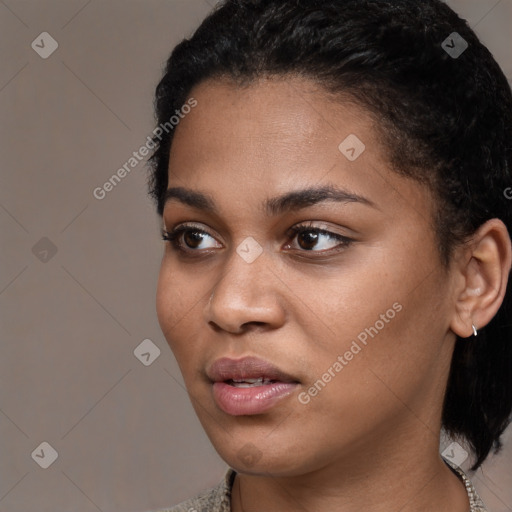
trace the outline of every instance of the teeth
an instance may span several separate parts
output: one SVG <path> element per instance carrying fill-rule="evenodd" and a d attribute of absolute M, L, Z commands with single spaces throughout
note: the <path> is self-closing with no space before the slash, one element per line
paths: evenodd
<path fill-rule="evenodd" d="M 266 385 L 272 383 L 273 381 L 269 379 L 265 379 L 261 377 L 262 378 L 240 379 L 233 379 L 229 381 L 229 384 L 235 387 L 244 388 L 253 387 L 262 385 Z"/>

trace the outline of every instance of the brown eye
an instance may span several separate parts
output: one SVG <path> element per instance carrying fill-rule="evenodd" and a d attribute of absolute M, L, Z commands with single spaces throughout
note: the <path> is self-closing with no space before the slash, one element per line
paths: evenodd
<path fill-rule="evenodd" d="M 216 242 L 216 239 L 209 233 L 202 229 L 189 225 L 180 225 L 170 232 L 162 231 L 162 239 L 171 243 L 171 247 L 184 253 L 197 253 L 204 252 L 203 249 L 209 249 L 223 247 L 217 243 L 208 245 L 208 238 Z"/>
<path fill-rule="evenodd" d="M 311 231 L 304 231 L 306 232 L 299 233 L 297 239 L 299 244 L 301 248 L 308 250 L 312 250 L 315 246 L 318 241 L 319 235 Z"/>
<path fill-rule="evenodd" d="M 183 239 L 187 247 L 195 249 L 199 246 L 204 239 L 206 234 L 199 231 L 188 230 L 183 233 Z"/>
<path fill-rule="evenodd" d="M 334 233 L 324 229 L 307 225 L 301 225 L 291 228 L 289 231 L 290 238 L 297 239 L 296 247 L 305 251 L 319 253 L 325 253 L 334 250 L 347 247 L 354 241 L 349 238 L 336 233 Z M 288 247 L 294 248 L 292 243 Z"/>

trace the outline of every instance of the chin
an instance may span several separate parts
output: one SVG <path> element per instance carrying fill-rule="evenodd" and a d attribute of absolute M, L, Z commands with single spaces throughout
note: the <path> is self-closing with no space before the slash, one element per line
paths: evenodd
<path fill-rule="evenodd" d="M 229 431 L 222 431 L 214 434 L 207 433 L 216 451 L 225 462 L 239 473 L 264 476 L 295 476 L 306 473 L 311 468 L 312 464 L 303 448 L 307 445 L 306 441 L 299 443 L 302 448 L 297 447 L 298 435 L 294 435 L 293 439 L 287 439 L 283 436 L 272 436 L 271 441 L 266 434 L 262 436 L 250 435 L 247 431 L 244 435 L 240 431 L 236 434 Z"/>

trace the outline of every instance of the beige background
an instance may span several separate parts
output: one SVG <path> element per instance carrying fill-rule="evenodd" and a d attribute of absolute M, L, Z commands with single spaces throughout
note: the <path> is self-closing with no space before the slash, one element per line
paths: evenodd
<path fill-rule="evenodd" d="M 174 45 L 196 27 L 213 5 L 215 0 L 0 0 L 0 146 L 1 150 L 0 201 L 0 512 L 70 512 L 143 512 L 171 505 L 219 481 L 226 469 L 204 434 L 188 401 L 176 363 L 160 331 L 155 314 L 155 289 L 162 247 L 156 214 L 147 196 L 143 163 L 139 164 L 101 201 L 92 194 L 144 144 L 153 127 L 152 96 L 163 64 Z M 504 68 L 506 75 L 512 78 L 512 0 L 459 0 L 450 2 L 474 27 Z M 505 453 L 490 460 L 473 478 L 492 512 L 512 511 L 512 429 L 508 429 Z M 162 353 L 146 367 L 133 353 L 144 339 L 150 339 Z M 48 49 L 37 37 L 45 30 L 58 42 L 58 49 L 45 60 L 31 47 L 32 40 Z M 51 450 L 40 443 L 47 441 L 59 456 L 46 470 L 37 464 L 49 460 Z"/>

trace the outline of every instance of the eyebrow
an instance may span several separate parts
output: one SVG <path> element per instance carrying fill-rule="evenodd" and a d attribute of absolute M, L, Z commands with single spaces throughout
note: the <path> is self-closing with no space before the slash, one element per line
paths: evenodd
<path fill-rule="evenodd" d="M 314 187 L 288 192 L 282 195 L 265 200 L 262 205 L 263 211 L 269 216 L 274 216 L 303 209 L 316 204 L 329 201 L 340 203 L 350 203 L 355 202 L 378 209 L 374 202 L 365 197 L 331 185 L 324 185 L 326 186 Z M 215 214 L 219 213 L 214 201 L 210 196 L 197 191 L 181 187 L 173 187 L 166 190 L 163 200 L 164 205 L 169 201 L 174 199 L 190 207 Z"/>

